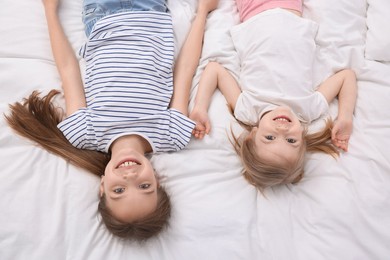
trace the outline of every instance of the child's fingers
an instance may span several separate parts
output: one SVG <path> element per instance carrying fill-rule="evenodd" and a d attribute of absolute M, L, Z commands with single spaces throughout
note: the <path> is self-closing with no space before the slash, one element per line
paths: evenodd
<path fill-rule="evenodd" d="M 348 139 L 338 139 L 334 140 L 333 144 L 337 147 L 341 149 L 346 152 L 348 151 Z"/>
<path fill-rule="evenodd" d="M 197 132 L 204 131 L 205 127 L 203 126 L 201 125 L 203 124 L 197 123 L 196 122 L 195 128 L 194 126 L 193 132 Z"/>
<path fill-rule="evenodd" d="M 334 126 L 331 132 L 331 136 L 332 140 L 336 140 L 337 139 L 337 135 L 339 130 L 337 126 Z"/>
<path fill-rule="evenodd" d="M 205 133 L 204 131 L 200 131 L 195 129 L 192 131 L 193 136 L 197 139 L 202 139 L 204 137 Z"/>
<path fill-rule="evenodd" d="M 199 123 L 197 123 L 195 129 L 198 131 L 205 131 L 205 126 L 203 124 Z"/>
<path fill-rule="evenodd" d="M 348 145 L 346 144 L 341 144 L 339 148 L 346 152 L 347 152 L 348 148 L 347 150 Z"/>
<path fill-rule="evenodd" d="M 193 134 L 196 139 L 199 139 L 199 132 L 195 131 Z"/>
<path fill-rule="evenodd" d="M 211 128 L 211 124 L 208 122 L 207 121 L 205 128 L 205 133 L 208 134 L 210 133 Z"/>
<path fill-rule="evenodd" d="M 209 122 L 206 122 L 205 124 L 197 122 L 194 129 L 192 130 L 192 134 L 195 138 L 200 139 L 204 138 L 204 136 L 210 132 L 211 128 L 211 126 Z"/>

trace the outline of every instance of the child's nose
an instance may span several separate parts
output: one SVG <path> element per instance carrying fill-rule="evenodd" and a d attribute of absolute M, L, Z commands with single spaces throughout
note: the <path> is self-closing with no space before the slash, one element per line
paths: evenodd
<path fill-rule="evenodd" d="M 284 124 L 277 124 L 276 127 L 276 129 L 281 130 L 283 131 L 288 130 L 288 126 Z"/>
<path fill-rule="evenodd" d="M 127 171 L 123 173 L 122 176 L 125 180 L 135 178 L 137 177 L 137 173 L 132 171 Z"/>

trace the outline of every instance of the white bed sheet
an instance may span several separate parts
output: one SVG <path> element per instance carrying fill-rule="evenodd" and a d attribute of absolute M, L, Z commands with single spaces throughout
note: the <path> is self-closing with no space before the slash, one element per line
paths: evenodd
<path fill-rule="evenodd" d="M 96 209 L 98 200 L 97 192 L 99 181 L 96 177 L 71 165 L 12 132 L 2 118 L 0 122 L 0 259 L 229 259 L 390 259 L 390 151 L 390 101 L 390 63 L 367 60 L 364 56 L 367 29 L 366 24 L 367 4 L 365 0 L 306 0 L 303 15 L 320 23 L 317 42 L 319 48 L 315 79 L 318 83 L 339 68 L 350 67 L 356 71 L 358 78 L 358 98 L 355 113 L 354 129 L 348 153 L 343 153 L 337 161 L 324 154 L 311 154 L 307 161 L 306 174 L 301 183 L 268 189 L 265 198 L 243 179 L 239 160 L 226 136 L 231 126 L 238 132 L 239 128 L 229 113 L 223 96 L 218 92 L 214 95 L 210 111 L 213 127 L 211 134 L 201 141 L 192 140 L 186 149 L 179 152 L 154 156 L 152 161 L 157 171 L 166 177 L 163 182 L 171 196 L 173 210 L 169 228 L 160 235 L 141 245 L 120 240 L 108 233 L 100 222 Z M 4 0 L 0 12 L 0 112 L 7 113 L 9 103 L 21 100 L 35 89 L 46 91 L 52 88 L 60 88 L 60 82 L 51 53 L 41 1 L 20 1 Z M 221 0 L 220 8 L 211 14 L 208 21 L 202 58 L 194 83 L 194 91 L 201 72 L 209 60 L 218 60 L 237 75 L 239 71 L 238 62 L 229 35 L 229 29 L 239 21 L 233 0 Z M 85 39 L 80 18 L 81 1 L 64 0 L 60 14 L 73 46 L 76 51 Z M 189 27 L 196 3 L 192 0 L 169 0 L 174 21 L 176 41 L 180 46 Z M 337 104 L 332 104 L 333 112 Z"/>

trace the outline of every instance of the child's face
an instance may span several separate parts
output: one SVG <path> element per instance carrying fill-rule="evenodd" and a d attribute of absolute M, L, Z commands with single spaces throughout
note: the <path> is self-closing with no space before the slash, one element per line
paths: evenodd
<path fill-rule="evenodd" d="M 101 178 L 100 194 L 105 194 L 107 206 L 112 212 L 115 218 L 121 221 L 130 222 L 142 218 L 155 210 L 157 203 L 157 193 L 158 183 L 152 166 L 149 160 L 144 155 L 130 149 L 120 152 L 116 157 L 112 157 L 105 170 L 105 175 Z"/>
<path fill-rule="evenodd" d="M 260 119 L 255 135 L 255 142 L 257 149 L 257 154 L 265 160 L 270 161 L 280 160 L 280 162 L 290 162 L 298 160 L 300 147 L 303 143 L 303 128 L 297 116 L 293 113 L 289 107 L 281 106 L 269 112 L 268 112 Z"/>

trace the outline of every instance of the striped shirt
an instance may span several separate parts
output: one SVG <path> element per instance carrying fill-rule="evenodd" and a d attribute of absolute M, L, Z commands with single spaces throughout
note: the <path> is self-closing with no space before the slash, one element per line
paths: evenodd
<path fill-rule="evenodd" d="M 79 50 L 86 62 L 85 92 L 87 107 L 80 109 L 61 122 L 58 126 L 68 140 L 77 148 L 108 152 L 111 144 L 118 138 L 125 135 L 140 135 L 149 142 L 154 152 L 176 151 L 185 147 L 190 140 L 195 123 L 177 110 L 168 108 L 173 92 L 173 78 L 174 40 L 171 16 L 167 13 L 138 11 L 136 12 L 123 12 L 110 15 L 103 18 L 96 23 L 86 44 Z"/>

